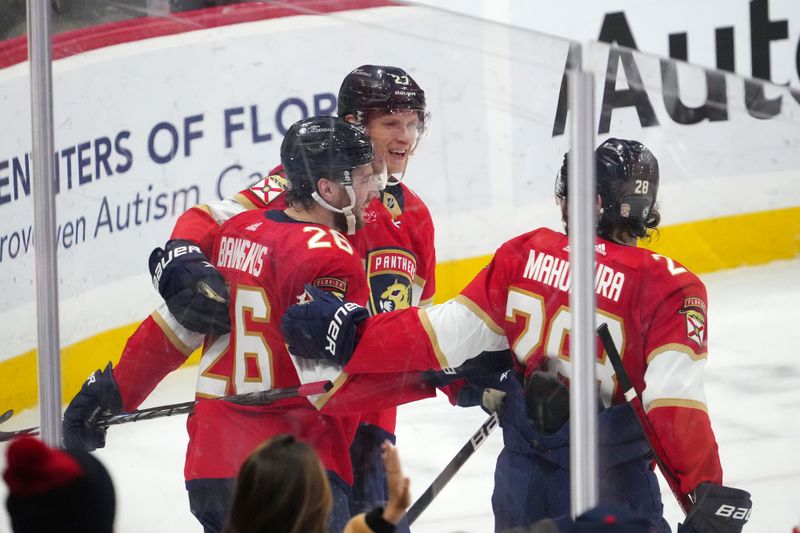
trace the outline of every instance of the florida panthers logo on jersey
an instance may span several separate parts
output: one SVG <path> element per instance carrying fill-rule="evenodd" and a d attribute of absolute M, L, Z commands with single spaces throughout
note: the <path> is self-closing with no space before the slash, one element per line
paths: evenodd
<path fill-rule="evenodd" d="M 278 174 L 273 174 L 256 183 L 249 190 L 259 198 L 266 205 L 270 204 L 273 200 L 283 193 L 287 186 L 287 181 L 284 175 Z"/>
<path fill-rule="evenodd" d="M 411 305 L 413 282 L 416 270 L 416 259 L 413 253 L 406 250 L 395 248 L 385 248 L 368 251 L 366 259 L 367 273 L 370 290 L 370 307 L 373 314 L 407 308 Z"/>
<path fill-rule="evenodd" d="M 687 337 L 694 342 L 700 347 L 702 347 L 705 339 L 705 326 L 706 322 L 705 315 L 706 306 L 703 300 L 697 297 L 691 297 L 685 299 L 683 307 L 678 312 L 685 315 L 687 331 Z"/>

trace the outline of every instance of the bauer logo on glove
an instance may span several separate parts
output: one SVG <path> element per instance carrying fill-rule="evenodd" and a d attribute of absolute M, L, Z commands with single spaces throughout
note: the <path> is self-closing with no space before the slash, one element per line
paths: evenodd
<path fill-rule="evenodd" d="M 366 308 L 351 302 L 344 301 L 331 294 L 307 283 L 302 304 L 291 305 L 282 318 L 281 330 L 290 353 L 297 357 L 330 361 L 341 366 L 345 366 L 352 356 L 356 344 L 357 325 L 370 315 Z"/>
<path fill-rule="evenodd" d="M 163 248 L 155 248 L 150 256 L 149 266 L 154 286 L 162 296 L 170 312 L 182 326 L 194 332 L 212 335 L 222 335 L 230 332 L 229 292 L 222 274 L 211 264 L 198 246 L 188 241 L 180 240 L 169 240 Z"/>
<path fill-rule="evenodd" d="M 331 357 L 336 357 L 337 353 L 337 341 L 344 320 L 345 321 L 351 313 L 365 308 L 351 302 L 342 302 L 342 304 L 335 312 L 332 319 L 329 324 L 326 339 L 327 343 L 326 350 L 330 353 Z"/>
<path fill-rule="evenodd" d="M 181 256 L 188 253 L 203 254 L 198 246 L 189 243 L 183 244 L 177 244 L 184 241 L 169 241 L 176 244 L 170 247 L 168 242 L 165 250 L 158 248 L 154 249 L 151 254 L 150 261 L 152 280 L 155 289 L 160 291 L 159 284 L 164 271 L 174 258 Z M 211 264 L 206 261 L 207 266 L 213 268 Z"/>

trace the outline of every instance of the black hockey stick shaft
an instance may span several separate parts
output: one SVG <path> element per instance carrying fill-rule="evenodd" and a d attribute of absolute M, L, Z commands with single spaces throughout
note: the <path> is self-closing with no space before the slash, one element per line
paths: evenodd
<path fill-rule="evenodd" d="M 459 451 L 420 497 L 411 505 L 406 514 L 409 525 L 413 523 L 425 510 L 465 463 L 483 443 L 489 435 L 499 424 L 498 414 L 494 411 L 489 417 L 478 429 L 469 440 Z"/>
<path fill-rule="evenodd" d="M 667 456 L 649 419 L 644 409 L 641 398 L 633 386 L 606 323 L 602 323 L 597 329 L 597 332 L 613 367 L 619 383 L 623 390 L 626 402 L 630 405 L 641 428 L 657 464 L 675 497 L 684 513 L 687 514 L 692 503 L 681 493 L 679 480 L 673 469 L 666 464 Z"/>
<path fill-rule="evenodd" d="M 333 384 L 329 381 L 321 381 L 302 385 L 226 396 L 213 399 L 225 401 L 241 405 L 265 405 L 282 399 L 315 395 L 329 391 Z M 105 427 L 138 421 L 189 413 L 193 412 L 197 401 L 189 401 L 133 411 L 134 412 L 101 417 L 94 424 L 99 427 Z"/>
<path fill-rule="evenodd" d="M 329 391 L 333 385 L 330 381 L 320 381 L 302 385 L 227 396 L 216 398 L 209 400 L 221 400 L 242 405 L 264 405 L 286 398 L 311 396 Z M 93 424 L 98 427 L 107 427 L 126 423 L 192 413 L 198 400 L 190 401 L 137 410 L 132 412 L 98 418 Z M 0 443 L 18 436 L 27 435 L 39 435 L 39 427 L 33 427 L 9 432 L 0 431 Z M 9 410 L 0 417 L 0 423 L 8 419 L 13 414 L 13 410 Z"/>

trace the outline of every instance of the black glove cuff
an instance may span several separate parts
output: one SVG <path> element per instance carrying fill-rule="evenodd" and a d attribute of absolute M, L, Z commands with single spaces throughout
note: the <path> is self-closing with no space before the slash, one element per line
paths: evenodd
<path fill-rule="evenodd" d="M 377 507 L 369 511 L 365 516 L 365 521 L 368 527 L 375 533 L 394 533 L 396 530 L 396 526 L 383 518 L 383 507 Z"/>

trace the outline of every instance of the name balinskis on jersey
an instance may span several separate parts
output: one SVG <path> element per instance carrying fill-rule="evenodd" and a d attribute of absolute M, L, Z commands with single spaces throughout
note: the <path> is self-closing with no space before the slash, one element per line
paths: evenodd
<path fill-rule="evenodd" d="M 259 275 L 263 267 L 263 258 L 267 254 L 268 248 L 260 243 L 256 243 L 244 238 L 222 237 L 220 242 L 219 255 L 216 266 L 240 270 L 255 276 Z"/>
<path fill-rule="evenodd" d="M 531 250 L 522 276 L 528 279 L 551 286 L 562 291 L 569 292 L 571 285 L 571 274 L 569 262 L 546 253 Z M 625 274 L 595 261 L 595 271 L 594 287 L 597 295 L 617 302 L 619 298 L 625 282 Z"/>

